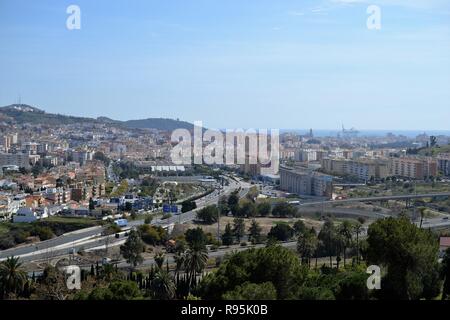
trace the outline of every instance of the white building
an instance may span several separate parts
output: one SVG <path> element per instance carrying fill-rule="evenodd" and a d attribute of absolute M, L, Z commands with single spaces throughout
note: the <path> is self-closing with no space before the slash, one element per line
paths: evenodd
<path fill-rule="evenodd" d="M 36 209 L 25 207 L 21 207 L 13 217 L 13 222 L 16 223 L 29 223 L 34 222 L 40 219 L 47 218 L 48 216 L 48 209 L 46 208 L 38 208 L 42 210 L 39 211 L 35 210 Z"/>
<path fill-rule="evenodd" d="M 0 167 L 9 166 L 15 166 L 27 168 L 30 168 L 30 159 L 28 154 L 24 154 L 18 153 L 19 154 L 4 153 L 0 153 Z"/>

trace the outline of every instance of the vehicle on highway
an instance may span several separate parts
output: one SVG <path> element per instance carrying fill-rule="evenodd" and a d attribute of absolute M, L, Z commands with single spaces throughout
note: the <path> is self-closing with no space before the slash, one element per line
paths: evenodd
<path fill-rule="evenodd" d="M 122 228 L 125 227 L 129 226 L 128 225 L 128 220 L 126 219 L 118 219 L 114 221 L 115 224 Z"/>

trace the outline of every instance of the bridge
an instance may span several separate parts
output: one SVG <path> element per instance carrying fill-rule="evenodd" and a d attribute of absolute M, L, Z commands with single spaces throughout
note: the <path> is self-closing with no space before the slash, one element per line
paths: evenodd
<path fill-rule="evenodd" d="M 401 195 L 380 196 L 374 197 L 350 198 L 349 199 L 337 200 L 318 201 L 312 202 L 305 202 L 298 205 L 301 206 L 314 206 L 340 204 L 350 203 L 357 202 L 375 202 L 379 201 L 382 202 L 392 200 L 403 200 L 407 201 L 407 207 L 410 200 L 413 199 L 431 198 L 438 197 L 450 197 L 450 192 L 446 192 L 444 193 L 417 194 Z"/>

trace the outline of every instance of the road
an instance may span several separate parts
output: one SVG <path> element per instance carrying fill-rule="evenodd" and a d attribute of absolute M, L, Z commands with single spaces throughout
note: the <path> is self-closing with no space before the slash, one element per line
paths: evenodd
<path fill-rule="evenodd" d="M 4 260 L 8 257 L 13 256 L 20 257 L 22 262 L 28 262 L 37 260 L 48 259 L 68 254 L 72 248 L 76 251 L 89 249 L 104 246 L 107 242 L 110 246 L 122 241 L 123 234 L 118 240 L 113 236 L 106 237 L 101 235 L 106 228 L 99 226 L 94 228 L 82 229 L 74 232 L 68 233 L 53 239 L 32 244 L 17 247 L 6 250 L 0 251 L 0 261 Z M 229 185 L 225 185 L 221 191 L 216 190 L 202 198 L 197 200 L 197 209 L 188 212 L 175 215 L 167 219 L 155 219 L 151 224 L 165 227 L 177 223 L 186 223 L 194 220 L 196 216 L 196 212 L 204 207 L 218 202 L 220 196 L 229 194 L 240 187 L 240 196 L 245 196 L 251 185 L 242 181 L 236 182 L 229 178 Z M 129 222 L 129 227 L 134 228 L 145 223 L 143 219 Z"/>

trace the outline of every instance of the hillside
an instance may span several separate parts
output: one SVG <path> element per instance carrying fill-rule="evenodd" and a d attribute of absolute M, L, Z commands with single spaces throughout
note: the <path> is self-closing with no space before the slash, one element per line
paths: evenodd
<path fill-rule="evenodd" d="M 161 118 L 148 118 L 150 119 L 136 120 L 131 120 L 123 122 L 123 125 L 129 128 L 140 129 L 151 129 L 149 128 L 167 131 L 172 131 L 176 129 L 184 129 L 193 130 L 193 124 L 183 121 Z"/>
<path fill-rule="evenodd" d="M 193 129 L 193 124 L 183 121 L 160 118 L 151 118 L 139 120 L 134 120 L 124 121 L 114 120 L 104 116 L 96 119 L 84 117 L 47 113 L 42 110 L 32 106 L 24 104 L 14 104 L 0 108 L 0 121 L 6 122 L 8 124 L 23 124 L 27 123 L 34 124 L 41 124 L 57 126 L 58 125 L 64 125 L 80 123 L 99 123 L 108 124 L 112 126 L 119 126 L 131 129 L 156 129 L 166 131 L 172 131 L 179 128 L 191 130 Z"/>
<path fill-rule="evenodd" d="M 58 114 L 47 113 L 39 109 L 28 105 L 22 104 L 13 104 L 13 105 L 2 107 L 0 109 L 0 114 L 2 115 L 2 119 L 8 122 L 20 124 L 28 123 L 33 124 L 60 125 L 72 124 L 76 123 L 85 122 L 99 122 L 95 119 L 82 117 L 78 117 Z"/>

